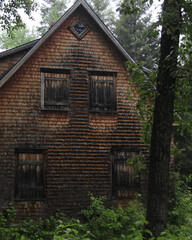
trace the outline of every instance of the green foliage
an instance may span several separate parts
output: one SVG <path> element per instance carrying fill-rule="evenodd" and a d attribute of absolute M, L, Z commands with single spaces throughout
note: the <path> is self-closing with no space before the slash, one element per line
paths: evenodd
<path fill-rule="evenodd" d="M 153 120 L 153 116 L 154 104 L 156 93 L 156 71 L 146 71 L 143 67 L 141 63 L 136 64 L 134 63 L 127 62 L 127 69 L 131 76 L 131 80 L 133 84 L 133 87 L 128 89 L 127 93 L 131 101 L 134 98 L 132 97 L 133 93 L 136 93 L 139 97 L 137 98 L 136 107 L 138 114 L 138 116 L 142 123 L 143 127 L 142 132 L 143 140 L 146 144 L 150 144 L 151 130 Z M 137 86 L 136 88 L 134 87 Z"/>
<path fill-rule="evenodd" d="M 70 219 L 72 220 L 65 221 L 65 222 L 60 220 L 59 223 L 59 224 L 56 228 L 55 233 L 53 239 L 54 240 L 68 239 L 69 240 L 90 240 L 89 236 L 93 235 L 87 230 L 87 226 L 85 224 L 81 224 L 79 220 L 75 219 Z"/>
<path fill-rule="evenodd" d="M 158 24 L 152 23 L 151 19 L 151 15 L 148 13 L 149 5 L 143 2 L 143 0 L 134 0 L 134 5 L 138 11 L 133 14 L 123 11 L 127 5 L 132 5 L 131 1 L 124 1 L 124 5 L 123 3 L 120 9 L 119 7 L 120 12 L 120 16 L 116 23 L 115 33 L 118 39 L 127 51 L 132 58 L 137 62 L 142 62 L 143 66 L 148 67 L 146 68 L 152 69 L 156 68 L 159 55 L 159 47 L 160 43 L 159 36 Z"/>
<path fill-rule="evenodd" d="M 18 230 L 17 227 L 11 227 L 14 221 L 16 214 L 16 212 L 12 203 L 10 203 L 8 207 L 5 211 L 3 215 L 3 213 L 0 213 L 0 239 L 4 240 L 15 239 L 19 239 L 19 233 L 16 231 Z"/>
<path fill-rule="evenodd" d="M 175 177 L 175 199 L 173 199 L 174 208 L 173 209 L 169 214 L 170 222 L 171 223 L 177 226 L 186 226 L 192 235 L 192 217 L 191 219 L 192 213 L 192 196 L 191 187 L 192 179 L 192 175 L 186 176 L 182 176 L 182 179 L 178 172 L 174 177 Z"/>
<path fill-rule="evenodd" d="M 120 40 L 130 55 L 138 61 L 142 61 L 142 63 L 138 62 L 138 64 L 132 64 L 128 63 L 128 70 L 131 74 L 133 84 L 135 84 L 139 87 L 137 91 L 141 99 L 137 103 L 137 107 L 140 117 L 144 122 L 144 138 L 145 142 L 149 142 L 146 137 L 150 138 L 151 126 L 153 110 L 153 105 L 155 100 L 156 90 L 155 92 L 156 81 L 155 81 L 157 74 L 156 70 L 144 73 L 145 69 L 143 66 L 148 66 L 151 70 L 157 64 L 158 54 L 158 34 L 156 29 L 154 32 L 149 29 L 162 23 L 161 21 L 156 23 L 150 24 L 150 17 L 144 16 L 143 14 L 147 8 L 146 3 L 149 3 L 149 0 L 144 1 L 140 0 L 134 1 L 129 1 L 123 0 L 119 8 L 122 13 L 126 13 L 126 15 L 121 14 L 120 17 L 118 29 L 116 34 L 118 35 Z M 179 123 L 179 130 L 181 134 L 188 132 L 192 134 L 192 103 L 191 105 L 192 87 L 191 83 L 192 75 L 191 67 L 192 63 L 191 53 L 192 55 L 192 5 L 190 0 L 181 0 L 180 2 L 182 13 L 181 31 L 183 34 L 181 37 L 178 55 L 178 62 L 177 71 L 173 71 L 177 78 L 175 89 L 174 114 L 174 122 Z M 147 55 L 142 52 L 145 48 L 145 43 L 149 43 L 146 53 L 150 56 L 155 56 L 147 60 Z M 170 11 L 165 17 L 169 23 L 174 11 Z M 148 38 L 144 35 L 147 33 L 152 36 Z M 150 55 L 150 51 L 156 55 Z M 132 88 L 127 91 L 131 92 Z M 130 27 L 126 26 L 130 23 Z M 144 29 L 144 33 L 142 33 L 142 29 Z M 143 55 L 145 59 L 141 59 Z M 170 59 L 167 57 L 166 61 Z M 142 56 L 139 56 L 140 52 Z M 151 101 L 147 100 L 151 99 Z"/>
<path fill-rule="evenodd" d="M 1 8 L 0 17 L 0 24 L 2 28 L 7 30 L 10 34 L 9 30 L 23 26 L 24 26 L 24 22 L 23 24 L 20 13 L 18 11 L 19 9 L 23 9 L 26 14 L 30 17 L 31 17 L 31 12 L 35 10 L 37 5 L 35 1 L 33 0 L 12 0 L 8 1 L 2 0 L 0 2 L 0 10 Z"/>
<path fill-rule="evenodd" d="M 187 7 L 188 12 L 182 11 L 184 23 L 182 21 L 182 30 L 185 34 L 181 36 L 181 41 L 179 49 L 178 65 L 178 69 L 176 72 L 176 79 L 177 77 L 176 85 L 174 107 L 174 122 L 179 124 L 179 128 L 178 129 L 181 135 L 185 135 L 182 137 L 178 137 L 179 141 L 178 147 L 183 150 L 180 155 L 181 156 L 177 155 L 176 158 L 177 162 L 180 161 L 183 170 L 191 174 L 191 168 L 187 169 L 190 164 L 191 147 L 190 146 L 190 137 L 186 136 L 191 136 L 192 130 L 192 103 L 191 105 L 192 88 L 191 84 L 192 74 L 191 70 L 192 60 L 191 56 L 192 52 L 192 43 L 191 39 L 192 33 L 191 14 L 189 20 L 189 13 L 192 12 L 192 5 L 189 7 L 187 0 L 185 5 L 183 5 L 183 9 Z M 143 125 L 143 139 L 145 143 L 150 144 L 151 130 L 153 119 L 154 104 L 156 95 L 156 81 L 157 71 L 155 70 L 150 72 L 145 69 L 141 63 L 136 64 L 128 63 L 128 70 L 130 73 L 133 84 L 137 86 L 136 91 L 134 88 L 128 89 L 128 94 L 131 100 L 132 93 L 134 90 L 138 94 L 139 98 L 137 102 L 136 107 L 138 111 L 138 115 Z M 133 40 L 128 42 L 134 42 Z M 186 33 L 186 28 L 188 30 Z M 189 164 L 188 166 L 187 161 Z"/>
<path fill-rule="evenodd" d="M 179 133 L 176 134 L 176 139 L 179 150 L 180 148 L 180 154 L 175 155 L 176 164 L 177 162 L 177 169 L 179 164 L 181 174 L 191 174 L 192 172 L 191 156 L 192 148 L 191 142 L 192 126 L 192 103 L 191 105 L 192 87 L 191 83 L 192 75 L 191 67 L 192 65 L 192 57 L 191 59 L 192 51 L 192 6 L 191 1 L 185 0 L 187 1 L 181 0 L 182 14 L 182 33 L 180 42 L 178 64 L 177 79 L 176 83 L 175 98 L 175 107 L 174 105 L 175 110 L 174 119 L 179 125 L 178 130 Z"/>
<path fill-rule="evenodd" d="M 178 151 L 174 154 L 174 158 L 176 165 L 176 169 L 183 175 L 188 175 L 192 174 L 192 138 L 190 133 L 185 131 L 182 136 L 178 133 L 175 134 L 175 139 L 177 150 Z"/>
<path fill-rule="evenodd" d="M 192 176 L 189 176 L 181 180 L 181 176 L 177 173 L 175 173 L 173 177 L 174 177 L 175 183 L 175 195 L 174 199 L 171 200 L 170 205 L 172 210 L 169 213 L 169 219 L 167 229 L 159 238 L 156 239 L 160 240 L 176 240 L 185 240 L 192 239 L 192 194 L 190 184 L 191 186 Z"/>
<path fill-rule="evenodd" d="M 140 5 L 139 7 L 137 0 L 136 2 L 133 0 L 129 0 L 131 1 L 124 0 L 124 2 L 123 0 L 119 9 L 120 11 L 126 14 L 137 14 L 140 10 Z M 144 2 L 143 0 L 142 2 Z"/>
<path fill-rule="evenodd" d="M 6 227 L 13 223 L 16 215 L 16 212 L 14 208 L 13 203 L 10 203 L 4 214 L 2 213 L 0 213 L 0 228 Z"/>
<path fill-rule="evenodd" d="M 13 223 L 15 216 L 15 210 L 12 204 L 11 204 L 5 213 L 6 217 L 1 213 L 0 216 L 0 239 L 3 240 L 59 240 L 63 239 L 74 240 L 90 240 L 89 235 L 91 236 L 91 233 L 87 229 L 86 224 L 81 224 L 79 220 L 73 219 L 69 219 L 64 215 L 60 213 L 54 217 L 52 216 L 43 220 L 41 218 L 37 221 L 30 219 L 25 220 L 24 222 L 18 225 Z"/>
<path fill-rule="evenodd" d="M 34 29 L 30 30 L 26 28 L 22 27 L 23 28 L 13 29 L 15 30 L 10 30 L 12 38 L 6 31 L 3 31 L 0 36 L 0 48 L 5 49 L 10 49 L 37 39 L 37 35 Z"/>
<path fill-rule="evenodd" d="M 30 219 L 18 225 L 14 224 L 15 210 L 11 203 L 4 214 L 0 213 L 0 239 L 3 240 L 92 240 L 96 239 L 115 240 L 144 240 L 143 233 L 144 233 L 144 226 L 148 224 L 145 219 L 145 210 L 139 200 L 135 200 L 124 209 L 120 207 L 116 209 L 111 209 L 104 206 L 105 197 L 96 198 L 91 195 L 90 197 L 91 203 L 87 209 L 82 211 L 84 218 L 85 218 L 83 222 L 77 219 L 68 219 L 65 215 L 60 213 L 53 217 L 54 216 L 44 219 L 45 220 L 40 219 L 36 222 Z M 183 181 L 179 180 L 176 181 L 176 199 L 172 203 L 174 206 L 169 216 L 169 222 L 167 230 L 159 236 L 156 240 L 185 240 L 192 239 L 192 195 L 191 190 L 189 187 L 189 183 L 191 184 L 192 176 Z M 149 230 L 145 230 L 151 237 L 150 240 L 155 240 Z"/>
<path fill-rule="evenodd" d="M 189 61 L 190 63 L 189 51 L 184 52 L 184 61 L 180 61 L 180 67 L 179 69 L 177 61 L 179 50 L 178 52 L 179 44 L 180 30 L 185 15 L 189 16 L 188 12 L 179 11 L 187 5 L 184 4 L 189 1 L 175 1 L 169 0 L 164 2 L 162 13 L 163 17 L 162 27 L 161 50 L 160 58 L 157 77 L 157 89 L 154 114 L 153 121 L 154 126 L 153 128 L 150 152 L 149 185 L 149 192 L 147 210 L 147 219 L 150 223 L 149 228 L 154 234 L 154 236 L 159 236 L 161 231 L 164 231 L 167 224 L 167 211 L 162 212 L 162 209 L 167 209 L 167 204 L 165 200 L 168 195 L 168 180 L 166 177 L 169 173 L 169 156 L 172 122 L 173 110 L 175 110 L 175 117 L 177 117 L 177 121 L 181 120 L 182 126 L 192 127 L 190 115 L 191 117 L 191 97 L 192 95 L 191 80 L 188 76 L 191 71 Z M 183 239 L 188 236 L 182 232 L 177 234 L 167 231 L 165 234 L 168 240 L 171 235 L 170 239 Z M 144 102 L 150 99 L 146 96 L 139 107 L 139 112 L 145 116 L 142 112 Z M 139 80 L 139 90 L 142 89 L 142 81 Z M 148 94 L 149 87 L 143 91 Z M 191 22 L 191 14 L 190 17 L 186 22 Z M 185 114 L 180 114 L 183 108 Z M 128 11 L 131 11 L 129 6 L 127 6 Z M 180 56 L 181 60 L 183 57 L 181 54 Z M 164 190 L 162 190 L 162 185 L 164 186 Z M 164 238 L 163 235 L 159 240 Z M 131 4 L 135 4 L 133 0 Z M 142 92 L 140 96 L 144 95 Z M 189 35 L 191 36 L 192 30 Z M 176 86 L 176 93 L 175 90 L 175 84 Z M 173 235 L 177 235 L 174 238 Z M 142 77 L 139 79 L 143 80 Z M 146 108 L 144 104 L 144 109 Z"/>
<path fill-rule="evenodd" d="M 138 202 L 133 203 L 135 204 L 130 204 L 125 210 L 120 207 L 116 210 L 104 207 L 104 202 L 105 198 L 101 197 L 100 198 L 96 198 L 91 195 L 90 200 L 91 198 L 91 205 L 87 209 L 82 211 L 83 215 L 85 216 L 88 228 L 93 235 L 93 239 L 109 239 L 113 240 L 122 239 L 141 239 L 135 236 L 142 236 L 143 227 L 146 222 L 143 214 L 144 212 L 142 205 Z"/>
<path fill-rule="evenodd" d="M 134 167 L 135 178 L 139 177 L 141 172 L 142 172 L 144 169 L 146 174 L 147 172 L 147 163 L 148 159 L 146 159 L 146 158 L 143 154 L 139 154 L 137 155 L 136 155 L 129 159 L 127 159 L 127 164 L 132 164 Z"/>
<path fill-rule="evenodd" d="M 87 210 L 83 210 L 82 212 L 86 218 L 86 220 L 88 223 L 89 228 L 95 237 L 95 239 L 106 239 L 107 237 L 111 237 L 115 234 L 113 233 L 120 231 L 121 228 L 122 230 L 122 225 L 121 223 L 116 220 L 118 220 L 118 216 L 114 211 L 110 209 L 106 209 L 103 204 L 103 198 L 99 198 L 97 199 L 92 196 L 91 197 L 91 204 L 88 208 Z"/>
<path fill-rule="evenodd" d="M 191 56 L 192 52 L 192 40 L 191 42 L 192 32 L 190 36 L 190 34 L 186 34 L 182 39 L 179 50 L 179 63 L 177 77 L 175 96 L 176 100 L 175 101 L 175 119 L 179 124 L 179 129 L 182 135 L 187 132 L 192 133 L 192 124 L 191 120 L 192 116 L 192 106 L 191 101 L 192 91 L 192 87 L 191 83 L 192 75 L 191 68 L 192 64 L 192 60 Z"/>
<path fill-rule="evenodd" d="M 15 210 L 12 203 L 10 205 L 7 209 L 4 215 L 1 212 L 0 217 L 0 239 L 3 240 L 42 240 L 44 239 L 48 240 L 52 240 L 54 235 L 55 230 L 58 224 L 58 219 L 62 219 L 62 215 L 59 215 L 55 217 L 50 217 L 44 220 L 40 219 L 39 220 L 35 222 L 34 220 L 30 219 L 25 220 L 23 223 L 19 224 L 14 224 L 15 217 L 16 215 Z"/>
<path fill-rule="evenodd" d="M 115 25 L 115 14 L 112 8 L 111 7 L 111 2 L 115 0 L 87 0 L 87 3 L 92 7 L 95 12 L 108 27 L 111 31 L 115 31 L 114 30 L 116 26 Z"/>
<path fill-rule="evenodd" d="M 54 22 L 58 21 L 59 19 L 64 13 L 67 7 L 68 0 L 45 0 L 40 9 L 41 10 L 41 14 L 42 20 L 40 23 L 41 25 L 42 26 L 38 28 L 38 31 L 41 32 L 42 36 L 49 28 L 51 23 Z"/>

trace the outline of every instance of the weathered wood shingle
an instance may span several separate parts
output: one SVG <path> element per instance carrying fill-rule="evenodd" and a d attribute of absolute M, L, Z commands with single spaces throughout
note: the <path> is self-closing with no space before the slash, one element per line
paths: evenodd
<path fill-rule="evenodd" d="M 45 198 L 41 200 L 15 201 L 18 216 L 22 218 L 26 216 L 36 217 L 48 214 L 53 214 L 58 208 L 72 215 L 88 205 L 88 193 L 91 192 L 96 195 L 106 195 L 109 205 L 114 201 L 112 193 L 112 162 L 110 157 L 112 149 L 125 148 L 131 150 L 145 151 L 145 147 L 142 143 L 140 134 L 141 126 L 135 108 L 135 102 L 139 96 L 134 95 L 132 101 L 126 97 L 127 88 L 131 87 L 131 82 L 125 66 L 126 56 L 110 38 L 86 8 L 84 2 L 80 0 L 78 6 L 57 27 L 54 32 L 46 37 L 38 47 L 20 66 L 15 72 L 10 74 L 8 79 L 0 89 L 0 146 L 0 207 L 5 208 L 9 202 L 14 201 L 15 178 L 17 161 L 16 152 L 26 149 L 41 149 L 45 155 L 45 186 L 44 190 Z M 63 79 L 68 74 L 69 96 L 67 109 L 42 108 L 41 74 L 46 72 L 46 69 L 69 69 L 69 73 L 58 73 Z M 115 87 L 116 99 L 114 111 L 90 111 L 90 75 L 94 72 L 100 72 L 100 76 L 110 72 L 115 74 Z M 79 41 L 69 29 L 80 17 L 90 28 L 89 32 Z M 47 73 L 47 77 L 51 77 L 51 73 Z"/>

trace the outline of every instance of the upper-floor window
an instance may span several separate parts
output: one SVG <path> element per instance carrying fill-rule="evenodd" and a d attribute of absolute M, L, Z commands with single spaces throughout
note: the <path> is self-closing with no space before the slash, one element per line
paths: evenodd
<path fill-rule="evenodd" d="M 44 182 L 45 176 L 44 177 L 45 156 L 44 151 L 40 150 L 37 150 L 27 149 L 25 150 L 16 150 L 16 172 L 15 193 L 15 199 L 20 200 L 35 200 L 44 198 L 44 188 L 45 180 Z"/>
<path fill-rule="evenodd" d="M 42 97 L 41 104 L 43 109 L 56 110 L 68 110 L 69 106 L 69 81 L 70 71 L 69 69 L 57 68 L 41 68 L 41 79 Z"/>
<path fill-rule="evenodd" d="M 116 72 L 106 71 L 89 71 L 90 91 L 90 110 L 97 112 L 111 112 L 116 111 L 116 88 L 115 90 L 116 83 L 115 81 L 117 73 Z"/>

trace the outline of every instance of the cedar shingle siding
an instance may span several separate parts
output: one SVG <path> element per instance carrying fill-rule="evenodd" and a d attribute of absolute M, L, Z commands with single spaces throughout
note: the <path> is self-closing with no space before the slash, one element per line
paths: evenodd
<path fill-rule="evenodd" d="M 0 89 L 0 209 L 7 208 L 9 202 L 14 202 L 16 207 L 19 219 L 29 216 L 33 218 L 53 213 L 59 209 L 71 214 L 77 213 L 81 209 L 86 207 L 88 203 L 88 192 L 98 195 L 106 195 L 108 204 L 123 202 L 127 202 L 129 198 L 133 197 L 133 190 L 140 188 L 140 184 L 134 181 L 131 176 L 121 181 L 112 179 L 117 170 L 121 169 L 119 175 L 133 172 L 132 167 L 126 167 L 124 163 L 117 163 L 118 157 L 113 161 L 111 157 L 121 149 L 125 152 L 144 152 L 145 148 L 141 141 L 140 131 L 141 126 L 138 120 L 135 108 L 137 96 L 133 94 L 133 101 L 126 96 L 127 89 L 131 86 L 130 77 L 125 68 L 125 57 L 101 29 L 85 8 L 80 5 L 43 43 L 17 70 Z M 79 40 L 70 29 L 80 19 L 89 29 Z M 118 183 L 123 188 L 118 192 Z M 130 191 L 124 190 L 126 186 L 131 188 Z M 0 61 L 0 69 L 4 61 Z"/>

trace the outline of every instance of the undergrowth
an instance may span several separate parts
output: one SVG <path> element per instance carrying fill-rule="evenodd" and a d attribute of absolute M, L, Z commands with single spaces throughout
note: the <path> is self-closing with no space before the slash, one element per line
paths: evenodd
<path fill-rule="evenodd" d="M 126 209 L 120 207 L 117 209 L 105 208 L 104 203 L 105 197 L 96 198 L 91 195 L 90 198 L 91 203 L 89 207 L 81 212 L 83 217 L 83 221 L 76 219 L 69 219 L 63 214 L 57 214 L 56 216 L 47 218 L 43 220 L 41 219 L 37 222 L 29 219 L 18 225 L 14 224 L 15 215 L 16 215 L 13 205 L 11 204 L 4 215 L 0 212 L 0 239 L 3 240 L 143 240 L 144 226 L 148 225 L 145 219 L 145 210 L 140 202 L 137 199 L 134 203 L 130 203 Z M 170 203 L 173 205 L 172 210 L 169 215 L 169 223 L 166 231 L 156 240 L 185 240 L 192 239 L 192 194 L 189 185 L 184 181 L 178 180 L 176 186 L 175 201 Z M 151 235 L 151 240 L 155 240 L 154 239 Z"/>

